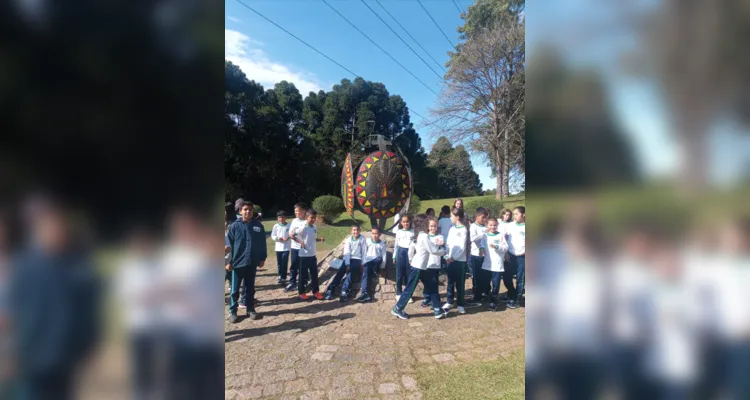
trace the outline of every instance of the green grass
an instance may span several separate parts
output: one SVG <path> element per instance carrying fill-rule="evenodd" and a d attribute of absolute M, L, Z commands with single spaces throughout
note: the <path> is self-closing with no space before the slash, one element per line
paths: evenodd
<path fill-rule="evenodd" d="M 450 366 L 442 365 L 435 369 L 419 368 L 415 377 L 425 400 L 449 400 L 472 399 L 476 400 L 523 399 L 525 394 L 525 372 L 524 349 L 520 348 L 508 356 L 494 361 L 469 363 Z"/>
<path fill-rule="evenodd" d="M 446 205 L 451 207 L 456 199 L 449 199 L 423 200 L 421 202 L 420 212 L 424 212 L 429 208 L 434 208 L 437 215 L 442 207 Z M 510 196 L 504 199 L 503 202 L 505 207 L 511 209 L 517 206 L 525 204 L 525 194 L 518 196 Z M 487 196 L 469 197 L 462 199 L 466 202 L 472 199 L 485 198 L 490 199 L 494 199 L 494 196 Z M 466 210 L 471 214 L 474 212 L 471 210 Z"/>
<path fill-rule="evenodd" d="M 318 236 L 324 238 L 325 242 L 317 244 L 318 250 L 326 251 L 331 250 L 340 244 L 350 233 L 351 226 L 355 223 L 347 213 L 343 213 L 330 225 L 318 223 Z M 421 203 L 420 212 L 424 212 L 429 208 L 434 208 L 438 214 L 442 205 L 447 205 L 452 206 L 455 199 L 437 199 L 435 200 L 423 200 Z M 508 197 L 505 201 L 506 208 L 512 208 L 516 206 L 525 204 L 525 195 Z M 369 218 L 364 214 L 359 211 L 355 211 L 355 218 L 359 224 L 365 227 L 369 227 Z M 276 222 L 276 219 L 268 219 L 263 222 L 266 231 L 270 232 Z M 274 243 L 268 239 L 267 246 L 269 256 L 274 254 Z M 466 201 L 475 197 L 463 199 Z M 392 217 L 388 222 L 392 224 Z M 482 196 L 492 198 L 495 196 Z"/>

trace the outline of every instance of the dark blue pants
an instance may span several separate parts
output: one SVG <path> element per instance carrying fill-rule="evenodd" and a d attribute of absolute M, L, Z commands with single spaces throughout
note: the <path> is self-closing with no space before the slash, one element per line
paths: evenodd
<path fill-rule="evenodd" d="M 369 286 L 369 282 L 372 276 L 378 275 L 377 274 L 378 269 L 382 262 L 382 258 L 379 257 L 366 263 L 362 266 L 361 289 L 362 294 L 368 293 Z"/>
<path fill-rule="evenodd" d="M 440 308 L 440 304 L 438 290 L 437 270 L 421 270 L 410 266 L 408 281 L 400 298 L 396 305 L 397 309 L 404 310 L 416 287 L 420 279 L 429 293 L 430 300 L 434 309 Z"/>
<path fill-rule="evenodd" d="M 305 271 L 311 279 L 312 285 L 312 293 L 319 293 L 318 279 L 317 262 L 317 258 L 314 256 L 310 257 L 299 257 L 299 261 L 301 273 L 301 277 L 305 278 Z M 303 294 L 305 285 L 303 281 L 302 284 L 298 285 L 298 290 L 299 294 Z"/>
<path fill-rule="evenodd" d="M 490 289 L 490 283 L 492 275 L 491 271 L 480 268 L 476 270 L 475 269 L 474 278 L 477 285 L 473 290 L 473 302 L 480 302 L 483 294 L 488 294 Z"/>
<path fill-rule="evenodd" d="M 240 298 L 240 288 L 244 285 L 247 289 L 246 295 L 249 295 L 250 301 L 248 305 L 245 295 L 245 302 L 241 304 L 247 305 L 249 309 L 254 309 L 252 302 L 255 292 L 255 280 L 257 271 L 256 266 L 247 266 L 243 267 L 232 269 L 232 280 L 229 310 L 232 313 L 236 313 L 239 306 L 238 301 L 242 302 L 243 299 Z"/>
<path fill-rule="evenodd" d="M 397 254 L 396 263 L 396 295 L 401 295 L 403 288 L 406 284 L 409 272 L 410 267 L 408 257 L 408 249 L 406 248 L 397 247 L 396 254 Z"/>
<path fill-rule="evenodd" d="M 497 302 L 500 288 L 500 283 L 503 276 L 503 272 L 497 272 L 487 271 L 490 272 L 491 291 L 489 296 L 492 302 Z"/>
<path fill-rule="evenodd" d="M 290 249 L 290 275 L 289 284 L 297 284 L 297 278 L 299 273 L 301 286 L 306 285 L 309 278 L 309 272 L 300 267 L 299 258 L 299 249 Z"/>
<path fill-rule="evenodd" d="M 345 275 L 344 283 L 341 289 L 341 295 L 348 294 L 349 288 L 351 287 L 352 279 L 352 275 L 354 271 L 361 269 L 362 264 L 362 260 L 358 259 L 350 259 L 350 265 L 342 265 L 340 269 L 337 272 L 332 281 L 329 285 L 327 289 L 334 296 L 336 289 L 341 282 Z"/>
<path fill-rule="evenodd" d="M 447 296 L 446 301 L 450 304 L 454 304 L 454 296 L 458 306 L 464 306 L 465 296 L 465 278 L 466 262 L 458 261 L 454 261 L 448 265 L 448 271 Z"/>
<path fill-rule="evenodd" d="M 524 290 L 525 278 L 525 255 L 517 256 L 509 254 L 510 259 L 507 265 L 508 268 L 503 275 L 503 281 L 508 291 L 508 300 L 520 301 L 522 295 Z M 514 274 L 517 278 L 517 284 L 514 286 L 513 279 Z"/>
<path fill-rule="evenodd" d="M 477 281 L 477 276 L 481 274 L 482 266 L 484 262 L 484 257 L 476 256 L 470 256 L 470 268 L 469 268 L 472 279 L 472 290 L 474 293 L 475 301 L 479 301 L 477 297 L 477 287 L 482 285 Z"/>
<path fill-rule="evenodd" d="M 243 281 L 241 288 L 240 295 L 240 304 L 246 305 L 246 303 L 247 283 Z M 230 290 L 230 294 L 231 292 L 232 278 L 232 271 L 225 271 L 225 279 L 229 284 Z"/>
<path fill-rule="evenodd" d="M 290 253 L 289 251 L 285 251 L 281 252 L 277 251 L 276 253 L 277 259 L 277 265 L 278 277 L 285 280 L 287 277 L 288 265 Z"/>

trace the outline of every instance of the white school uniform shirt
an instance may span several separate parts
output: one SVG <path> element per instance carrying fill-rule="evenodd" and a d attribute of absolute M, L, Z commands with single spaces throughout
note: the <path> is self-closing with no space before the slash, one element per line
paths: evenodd
<path fill-rule="evenodd" d="M 366 242 L 366 238 L 360 235 L 356 240 L 351 234 L 346 241 L 344 245 L 344 260 L 346 265 L 350 264 L 351 259 L 363 260 L 365 258 Z"/>
<path fill-rule="evenodd" d="M 282 225 L 278 222 L 272 229 L 271 237 L 275 244 L 275 252 L 285 252 L 290 250 L 292 241 L 289 240 L 282 242 L 278 240 L 282 239 L 288 239 L 289 237 L 290 224 L 288 223 Z"/>
<path fill-rule="evenodd" d="M 304 219 L 295 218 L 290 224 L 289 232 L 290 236 L 293 232 L 297 232 L 298 228 L 307 224 L 306 220 Z M 299 250 L 300 248 L 300 244 L 295 241 L 291 241 L 291 249 L 295 249 Z"/>
<path fill-rule="evenodd" d="M 508 238 L 509 250 L 510 254 L 517 256 L 525 255 L 525 223 L 514 223 L 507 224 L 506 229 L 506 234 Z"/>
<path fill-rule="evenodd" d="M 305 248 L 300 248 L 299 253 L 299 257 L 314 257 L 316 254 L 317 227 L 308 225 L 305 221 L 305 224 L 296 228 L 295 235 L 296 237 L 304 242 Z"/>
<path fill-rule="evenodd" d="M 439 257 L 445 254 L 445 250 L 440 248 L 432 241 L 427 233 L 422 232 L 418 235 L 415 247 L 415 253 L 413 258 L 411 261 L 411 266 L 421 270 L 426 270 L 429 262 L 430 256 L 434 255 Z"/>
<path fill-rule="evenodd" d="M 409 246 L 408 253 L 408 257 L 409 265 L 411 265 L 414 258 L 416 254 L 416 242 L 412 241 Z"/>
<path fill-rule="evenodd" d="M 122 264 L 119 274 L 117 291 L 120 299 L 120 304 L 125 312 L 125 317 L 124 321 L 128 330 L 132 332 L 140 332 L 156 329 L 162 319 L 159 307 L 154 304 L 159 304 L 155 299 L 161 297 L 161 284 L 160 286 L 162 268 L 157 259 L 151 260 L 139 257 L 130 256 Z"/>
<path fill-rule="evenodd" d="M 414 232 L 413 230 L 404 230 L 399 227 L 394 230 L 396 238 L 396 246 L 401 248 L 408 249 L 411 242 L 413 242 Z M 394 254 L 395 257 L 395 251 Z"/>
<path fill-rule="evenodd" d="M 488 270 L 494 272 L 504 272 L 504 258 L 508 249 L 508 245 L 504 235 L 499 233 L 492 234 L 487 232 L 482 239 L 482 245 L 485 250 L 485 255 L 482 267 L 483 270 Z"/>
<path fill-rule="evenodd" d="M 381 257 L 381 264 L 380 269 L 384 269 L 386 264 L 387 258 L 387 252 L 384 241 L 374 242 L 371 238 L 366 240 L 365 255 L 363 264 L 367 263 L 377 258 L 377 257 Z"/>
<path fill-rule="evenodd" d="M 482 246 L 482 241 L 485 235 L 486 231 L 486 226 L 473 223 L 470 227 L 471 253 L 469 253 L 473 256 L 480 256 L 480 249 Z M 484 248 L 486 253 L 486 246 L 485 248 Z"/>
<path fill-rule="evenodd" d="M 443 245 L 438 245 L 438 239 L 443 240 L 442 236 L 443 235 L 435 234 L 437 235 L 428 234 L 429 240 L 436 246 L 440 249 L 442 254 L 430 254 L 428 260 L 427 269 L 441 269 L 441 259 L 445 252 L 445 246 L 443 241 Z"/>
<path fill-rule="evenodd" d="M 446 242 L 447 251 L 446 258 L 451 258 L 455 261 L 463 262 L 467 262 L 466 236 L 468 235 L 468 229 L 464 226 L 454 226 L 450 228 Z"/>
<path fill-rule="evenodd" d="M 451 219 L 447 217 L 443 217 L 438 220 L 438 224 L 439 232 L 443 237 L 445 243 L 446 241 L 447 244 L 447 239 L 450 229 L 453 225 Z"/>

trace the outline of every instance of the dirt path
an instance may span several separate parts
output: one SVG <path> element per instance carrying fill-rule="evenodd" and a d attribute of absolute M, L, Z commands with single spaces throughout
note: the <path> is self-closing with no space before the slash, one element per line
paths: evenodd
<path fill-rule="evenodd" d="M 434 368 L 437 363 L 459 363 L 469 361 L 496 359 L 524 346 L 525 321 L 523 308 L 488 313 L 485 308 L 470 309 L 466 315 L 458 315 L 453 309 L 448 319 L 436 320 L 429 309 L 421 309 L 417 300 L 406 308 L 411 317 L 407 322 L 390 315 L 391 301 L 360 304 L 352 301 L 342 304 L 337 301 L 299 301 L 295 294 L 283 292 L 280 285 L 275 284 L 276 260 L 269 257 L 266 270 L 259 271 L 256 283 L 258 304 L 257 310 L 263 317 L 255 322 L 245 318 L 236 324 L 225 323 L 225 351 L 226 399 L 422 399 L 421 394 L 413 375 L 417 368 Z M 320 252 L 319 258 L 328 252 Z"/>

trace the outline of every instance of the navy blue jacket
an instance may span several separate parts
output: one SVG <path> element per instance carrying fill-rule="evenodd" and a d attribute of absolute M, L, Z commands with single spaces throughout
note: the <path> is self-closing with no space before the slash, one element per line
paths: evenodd
<path fill-rule="evenodd" d="M 16 330 L 16 344 L 21 356 L 20 374 L 25 375 L 56 373 L 71 370 L 89 354 L 93 348 L 99 332 L 99 319 L 100 293 L 99 282 L 87 253 L 83 251 L 71 251 L 65 254 L 56 256 L 47 255 L 34 248 L 30 248 L 14 259 L 10 301 Z"/>
<path fill-rule="evenodd" d="M 232 258 L 231 264 L 232 268 L 241 268 L 252 265 L 256 266 L 267 258 L 266 237 L 265 230 L 260 220 L 254 219 L 246 223 L 239 219 L 230 225 L 225 238 L 225 245 L 230 246 L 231 250 Z"/>

